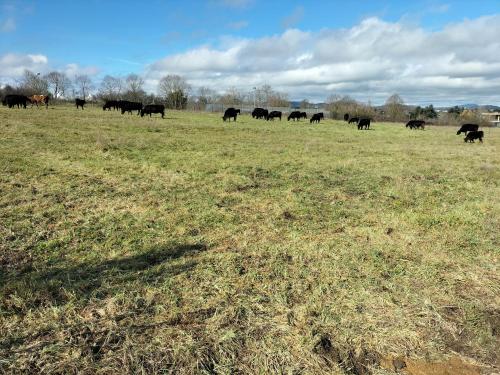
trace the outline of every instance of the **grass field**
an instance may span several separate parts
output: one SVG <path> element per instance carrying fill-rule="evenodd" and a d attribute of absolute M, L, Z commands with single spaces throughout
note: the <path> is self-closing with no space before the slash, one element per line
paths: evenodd
<path fill-rule="evenodd" d="M 0 373 L 55 373 L 112 374 L 116 373 L 299 374 L 390 374 L 403 367 L 412 375 L 412 359 L 423 366 L 457 357 L 462 370 L 491 372 L 499 365 L 500 281 L 498 266 L 500 243 L 500 129 L 485 129 L 484 144 L 465 144 L 453 127 L 430 127 L 424 131 L 410 131 L 400 124 L 375 123 L 370 131 L 357 131 L 354 126 L 332 120 L 316 125 L 281 122 L 268 123 L 241 116 L 236 124 L 223 123 L 219 114 L 168 112 L 165 119 L 151 119 L 88 108 L 83 111 L 61 106 L 48 109 L 0 109 Z"/>

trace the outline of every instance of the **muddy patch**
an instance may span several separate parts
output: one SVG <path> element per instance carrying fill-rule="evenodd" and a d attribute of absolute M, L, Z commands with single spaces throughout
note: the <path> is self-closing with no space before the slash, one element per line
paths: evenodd
<path fill-rule="evenodd" d="M 380 359 L 378 354 L 374 352 L 371 352 L 363 348 L 359 350 L 343 350 L 336 347 L 332 344 L 330 337 L 326 335 L 322 335 L 317 342 L 313 350 L 316 354 L 322 357 L 329 366 L 335 364 L 345 372 L 345 373 L 355 375 L 371 375 L 373 368 L 378 367 L 379 361 Z"/>
<path fill-rule="evenodd" d="M 5 272 L 14 271 L 19 273 L 23 273 L 28 272 L 32 270 L 33 258 L 31 252 L 23 251 L 19 249 L 8 249 L 0 251 L 0 272 Z M 16 239 L 13 235 L 12 237 L 7 237 L 7 241 L 12 241 Z"/>
<path fill-rule="evenodd" d="M 485 373 L 486 368 L 469 363 L 457 356 L 451 357 L 446 360 L 433 362 L 424 360 L 407 358 L 406 357 L 382 356 L 375 352 L 365 348 L 361 348 L 356 350 L 352 348 L 347 350 L 336 347 L 329 335 L 321 335 L 313 348 L 313 352 L 319 356 L 330 366 L 337 366 L 347 374 L 358 375 L 368 375 L 373 374 L 375 368 L 381 368 L 398 374 L 411 375 L 480 375 Z"/>
<path fill-rule="evenodd" d="M 380 362 L 380 367 L 398 373 L 408 375 L 481 375 L 481 367 L 468 363 L 458 357 L 452 357 L 444 361 L 428 362 L 424 360 L 387 357 L 389 358 L 382 358 Z"/>

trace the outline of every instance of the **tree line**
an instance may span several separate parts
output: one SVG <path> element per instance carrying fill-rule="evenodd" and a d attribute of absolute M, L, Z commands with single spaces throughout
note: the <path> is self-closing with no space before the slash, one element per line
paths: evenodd
<path fill-rule="evenodd" d="M 71 100 L 77 97 L 88 100 L 94 99 L 102 101 L 113 100 L 126 100 L 147 103 L 160 103 L 171 109 L 205 110 L 208 105 L 217 105 L 221 108 L 234 106 L 265 107 L 290 107 L 289 94 L 274 90 L 270 85 L 262 85 L 244 93 L 235 87 L 231 87 L 221 94 L 207 87 L 192 88 L 184 77 L 173 74 L 162 77 L 158 82 L 156 94 L 144 91 L 145 81 L 140 75 L 132 73 L 123 77 L 107 75 L 97 85 L 88 75 L 82 74 L 70 78 L 63 72 L 53 71 L 43 75 L 25 69 L 23 76 L 13 85 L 7 85 L 0 89 L 0 96 L 17 93 L 30 96 L 36 94 L 49 94 L 53 100 Z M 333 119 L 342 119 L 347 112 L 352 117 L 367 117 L 380 121 L 406 121 L 412 119 L 424 119 L 439 123 L 457 123 L 465 121 L 482 122 L 479 111 L 470 110 L 456 106 L 443 113 L 437 113 L 432 104 L 425 107 L 406 105 L 400 95 L 394 94 L 388 98 L 383 106 L 374 107 L 369 103 L 361 103 L 348 96 L 332 95 L 328 97 L 324 106 Z M 305 98 L 298 104 L 301 109 L 316 108 Z"/>
<path fill-rule="evenodd" d="M 250 93 L 244 93 L 233 87 L 229 88 L 223 95 L 207 87 L 201 87 L 194 89 L 188 83 L 185 78 L 178 75 L 166 75 L 159 80 L 156 94 L 146 92 L 144 88 L 145 82 L 141 76 L 132 73 L 123 77 L 107 75 L 102 79 L 98 86 L 88 75 L 82 74 L 70 78 L 63 72 L 53 71 L 43 75 L 25 69 L 23 76 L 13 85 L 7 85 L 0 89 L 0 95 L 21 94 L 29 96 L 37 94 L 50 95 L 52 100 L 59 101 L 71 100 L 78 98 L 89 100 L 95 99 L 103 101 L 112 100 L 126 100 L 147 103 L 164 103 L 168 109 L 205 109 L 207 104 L 219 104 L 225 106 L 235 106 L 252 103 L 258 106 L 284 107 L 289 105 L 289 99 L 287 94 L 273 90 L 271 86 L 267 85 L 256 87 Z"/>

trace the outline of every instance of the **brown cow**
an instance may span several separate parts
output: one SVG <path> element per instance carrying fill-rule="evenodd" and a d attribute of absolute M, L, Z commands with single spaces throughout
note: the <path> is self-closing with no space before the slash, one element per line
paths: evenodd
<path fill-rule="evenodd" d="M 48 110 L 49 100 L 49 96 L 47 95 L 33 95 L 29 97 L 29 100 L 32 102 L 32 108 L 34 104 L 38 105 L 39 104 L 45 105 Z"/>

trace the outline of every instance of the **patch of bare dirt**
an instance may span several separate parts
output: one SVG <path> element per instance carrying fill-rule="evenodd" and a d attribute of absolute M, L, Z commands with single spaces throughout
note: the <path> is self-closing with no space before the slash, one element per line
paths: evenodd
<path fill-rule="evenodd" d="M 387 357 L 380 360 L 380 366 L 384 369 L 407 375 L 481 375 L 482 368 L 478 366 L 466 362 L 459 357 L 452 357 L 445 361 L 428 362 L 424 360 L 403 358 L 397 358 Z"/>

